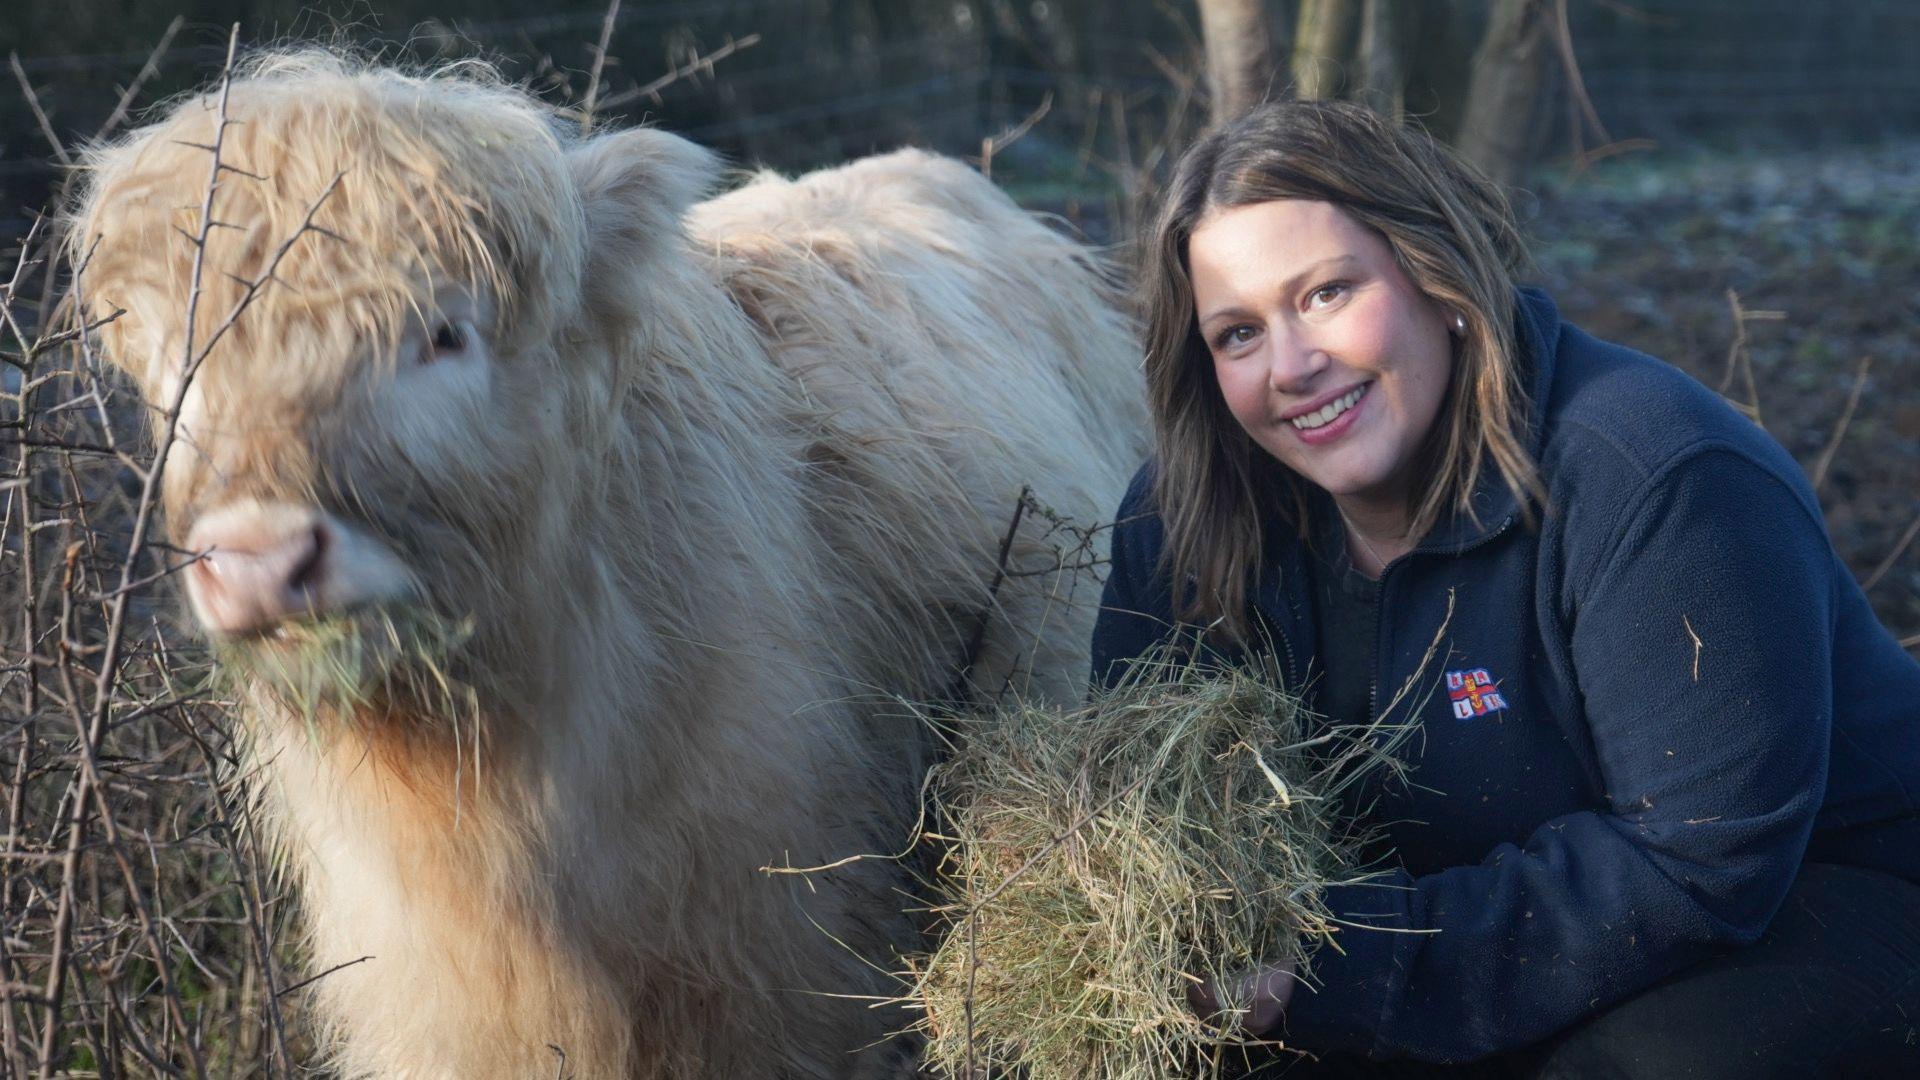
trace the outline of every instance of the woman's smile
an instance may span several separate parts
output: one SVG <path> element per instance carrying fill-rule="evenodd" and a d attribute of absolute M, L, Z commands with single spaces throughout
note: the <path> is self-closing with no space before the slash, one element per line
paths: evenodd
<path fill-rule="evenodd" d="M 1322 445 L 1340 437 L 1358 423 L 1361 407 L 1372 384 L 1370 380 L 1342 394 L 1326 405 L 1297 412 L 1287 418 L 1301 440 L 1309 445 Z"/>

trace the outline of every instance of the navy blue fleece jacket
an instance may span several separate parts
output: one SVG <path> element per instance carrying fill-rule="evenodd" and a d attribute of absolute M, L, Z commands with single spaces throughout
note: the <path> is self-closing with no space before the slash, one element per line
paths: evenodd
<path fill-rule="evenodd" d="M 1829 542 L 1818 503 L 1800 467 L 1776 442 L 1700 384 L 1666 363 L 1595 339 L 1563 321 L 1543 293 L 1520 293 L 1519 338 L 1534 405 L 1530 436 L 1550 503 L 1536 530 L 1523 523 L 1513 498 L 1489 477 L 1475 493 L 1479 521 L 1448 519 L 1381 575 L 1374 709 L 1412 677 L 1443 623 L 1442 645 L 1409 699 L 1431 690 L 1402 749 L 1412 783 L 1377 782 L 1349 799 L 1384 827 L 1398 859 L 1381 882 L 1330 889 L 1328 905 L 1351 925 L 1312 957 L 1310 983 L 1292 997 L 1285 1035 L 1295 1046 L 1442 1061 L 1468 1060 L 1531 1043 L 1714 952 L 1750 943 L 1766 928 L 1803 860 L 1873 866 L 1920 882 L 1920 667 L 1881 625 Z M 1109 684 L 1173 627 L 1149 462 L 1117 512 L 1112 565 L 1093 642 L 1095 684 Z M 1247 600 L 1294 687 L 1317 670 L 1311 590 L 1295 530 L 1270 520 L 1260 581 Z"/>

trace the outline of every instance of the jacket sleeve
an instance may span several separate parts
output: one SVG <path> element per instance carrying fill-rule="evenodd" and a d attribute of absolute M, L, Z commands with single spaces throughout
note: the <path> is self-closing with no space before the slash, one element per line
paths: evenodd
<path fill-rule="evenodd" d="M 1171 638 L 1176 630 L 1171 615 L 1170 591 L 1155 573 L 1162 533 L 1159 518 L 1151 511 L 1152 463 L 1139 469 L 1115 514 L 1111 537 L 1109 569 L 1092 635 L 1090 689 L 1095 692 L 1113 688 L 1126 674 L 1129 662 L 1148 652 L 1154 645 Z"/>
<path fill-rule="evenodd" d="M 1302 1047 L 1446 1061 L 1466 1061 L 1532 1043 L 1717 951 L 1752 943 L 1767 926 L 1797 872 L 1825 789 L 1829 750 L 1836 561 L 1805 481 L 1785 479 L 1743 454 L 1709 444 L 1654 472 L 1618 518 L 1620 527 L 1584 557 L 1568 553 L 1573 595 L 1571 657 L 1609 807 L 1548 820 L 1520 844 L 1501 844 L 1476 865 L 1329 889 L 1327 903 L 1349 926 L 1311 959 L 1311 978 L 1291 1002 L 1287 1035 Z"/>

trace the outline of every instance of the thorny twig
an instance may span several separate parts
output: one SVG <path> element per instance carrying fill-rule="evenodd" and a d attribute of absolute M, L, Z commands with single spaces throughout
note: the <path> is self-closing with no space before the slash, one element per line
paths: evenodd
<path fill-rule="evenodd" d="M 706 54 L 697 55 L 686 63 L 673 69 L 648 83 L 610 96 L 600 103 L 600 108 L 615 108 L 645 97 L 658 105 L 660 91 L 680 80 L 698 74 L 712 75 L 713 65 L 721 60 L 759 44 L 762 40 L 760 33 L 750 33 L 738 39 L 729 38 L 723 45 Z"/>
<path fill-rule="evenodd" d="M 56 1006 L 62 999 L 67 962 L 63 947 L 71 920 L 71 892 L 91 802 L 111 851 L 122 872 L 138 922 L 157 961 L 157 972 L 172 1015 L 183 1032 L 188 1030 L 174 978 L 137 878 L 122 852 L 114 816 L 98 776 L 97 752 L 114 704 L 113 684 L 119 673 L 131 590 L 157 505 L 158 486 L 176 433 L 179 414 L 199 364 L 258 290 L 247 289 L 238 305 L 196 356 L 196 325 L 209 237 L 217 222 L 214 211 L 222 177 L 222 152 L 229 123 L 228 106 L 240 25 L 236 23 L 231 30 L 213 125 L 209 169 L 199 216 L 187 304 L 182 378 L 167 412 L 153 465 L 146 472 L 132 524 L 132 536 L 121 569 L 119 586 L 110 602 L 100 664 L 95 675 L 92 717 L 84 720 L 76 706 L 71 710 L 80 742 L 81 771 L 68 829 L 67 858 L 63 867 L 61 913 L 55 923 L 55 949 L 45 997 Z M 48 1016 L 41 1049 L 41 1076 L 50 1077 L 58 1016 Z M 205 1076 L 204 1061 L 194 1039 L 184 1041 L 194 1076 Z M 267 278 L 277 266 L 283 247 L 266 273 Z"/>
<path fill-rule="evenodd" d="M 9 65 L 37 122 L 43 136 L 49 144 L 61 166 L 70 168 L 73 164 L 72 158 L 55 131 L 19 60 L 17 52 L 9 52 Z"/>
<path fill-rule="evenodd" d="M 100 963 L 97 945 L 76 936 L 75 916 L 84 902 L 96 911 L 102 903 L 100 879 L 90 851 L 105 851 L 119 871 L 119 894 L 150 957 L 164 1014 L 160 1029 L 145 1035 L 111 972 L 105 1013 L 83 1001 L 77 1011 L 89 1050 L 110 1069 L 116 1046 L 136 1052 L 153 1071 L 204 1076 L 203 1025 L 188 1021 L 176 961 L 188 960 L 204 979 L 225 978 L 226 967 L 210 967 L 181 933 L 188 921 L 162 903 L 160 849 L 150 826 L 128 831 L 116 787 L 141 760 L 108 755 L 103 751 L 109 733 L 154 713 L 172 713 L 204 696 L 196 691 L 170 691 L 150 701 L 130 700 L 129 661 L 139 654 L 132 636 L 131 600 L 180 567 L 164 564 L 156 574 L 142 571 L 151 549 L 168 549 L 148 539 L 158 509 L 158 493 L 182 406 L 200 365 L 275 278 L 282 261 L 307 232 L 326 233 L 314 220 L 341 180 L 338 175 L 315 199 L 294 235 L 286 238 L 253 279 L 234 278 L 242 285 L 237 300 L 209 332 L 201 304 L 212 232 L 223 183 L 258 178 L 224 159 L 238 26 L 231 33 L 215 104 L 211 107 L 213 136 L 203 147 L 210 155 L 196 230 L 187 237 L 194 249 L 186 309 L 187 331 L 174 399 L 158 409 L 155 456 L 145 469 L 119 452 L 100 386 L 89 335 L 105 320 L 86 320 L 80 281 L 75 281 L 75 306 L 83 318 L 71 329 L 31 336 L 12 305 L 29 259 L 23 251 L 21 265 L 0 296 L 8 332 L 21 344 L 19 356 L 7 359 L 26 374 L 19 397 L 23 427 L 34 416 L 50 419 L 90 401 L 99 411 L 105 446 L 95 448 L 124 460 L 140 482 L 125 525 L 131 535 L 119 560 L 118 585 L 97 581 L 92 566 L 103 555 L 73 454 L 88 450 L 85 440 L 24 431 L 7 521 L 20 534 L 21 554 L 31 568 L 33 548 L 29 541 L 42 523 L 78 530 L 83 540 L 66 546 L 57 599 L 57 650 L 50 655 L 33 646 L 43 639 L 35 614 L 34 573 L 21 574 L 27 588 L 23 640 L 32 651 L 25 666 L 27 723 L 22 727 L 1 908 L 14 926 L 12 869 L 19 862 L 55 861 L 60 869 L 58 889 L 34 893 L 34 903 L 49 914 L 45 978 L 32 1003 L 41 1010 L 38 1030 L 26 1036 L 13 1003 L 27 996 L 8 994 L 6 1062 L 14 1074 L 29 1075 L 25 1045 L 38 1049 L 38 1075 L 46 1077 L 63 1067 L 57 1053 L 72 983 L 90 998 L 88 966 Z M 54 816 L 66 836 L 59 855 L 22 848 L 23 796 L 33 774 L 31 724 L 40 706 L 32 686 L 41 666 L 51 666 L 60 679 L 50 696 L 73 720 L 73 780 Z M 293 1061 L 276 1001 L 266 899 L 253 861 L 240 849 L 241 831 L 221 803 L 212 808 L 228 861 L 241 869 L 241 884 L 225 888 L 238 897 L 265 978 L 263 1009 L 271 1036 L 266 1072 L 292 1071 Z M 27 514 L 35 499 L 26 485 L 39 474 L 29 460 L 39 447 L 59 450 L 75 500 L 69 518 L 35 523 Z M 28 397 L 51 377 L 76 379 L 92 389 L 53 408 L 36 411 Z M 76 346 L 84 367 L 36 375 L 35 358 L 57 346 Z M 177 21 L 124 95 L 107 128 L 118 123 L 178 27 Z M 153 890 L 145 887 L 125 841 L 145 842 Z M 194 741 L 203 747 L 207 790 L 218 792 L 217 755 L 195 734 Z M 90 701 L 74 676 L 77 661 L 87 660 Z M 162 678 L 169 680 L 164 641 L 155 635 Z M 12 950 L 1 960 L 10 981 L 20 959 Z M 154 774 L 154 779 L 196 783 L 195 774 Z M 174 824 L 175 843 L 193 841 Z M 86 613 L 101 608 L 102 628 Z"/>
<path fill-rule="evenodd" d="M 96 141 L 103 139 L 115 132 L 128 114 L 133 102 L 148 80 L 158 73 L 159 62 L 184 24 L 185 16 L 176 15 L 170 23 L 138 73 L 123 91 L 115 107 L 94 137 Z"/>

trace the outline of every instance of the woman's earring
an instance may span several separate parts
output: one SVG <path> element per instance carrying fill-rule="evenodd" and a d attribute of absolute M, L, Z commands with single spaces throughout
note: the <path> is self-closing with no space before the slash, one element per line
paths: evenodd
<path fill-rule="evenodd" d="M 1452 324 L 1453 333 L 1457 336 L 1464 336 L 1466 329 L 1466 322 L 1463 315 L 1456 312 L 1453 317 Z"/>

